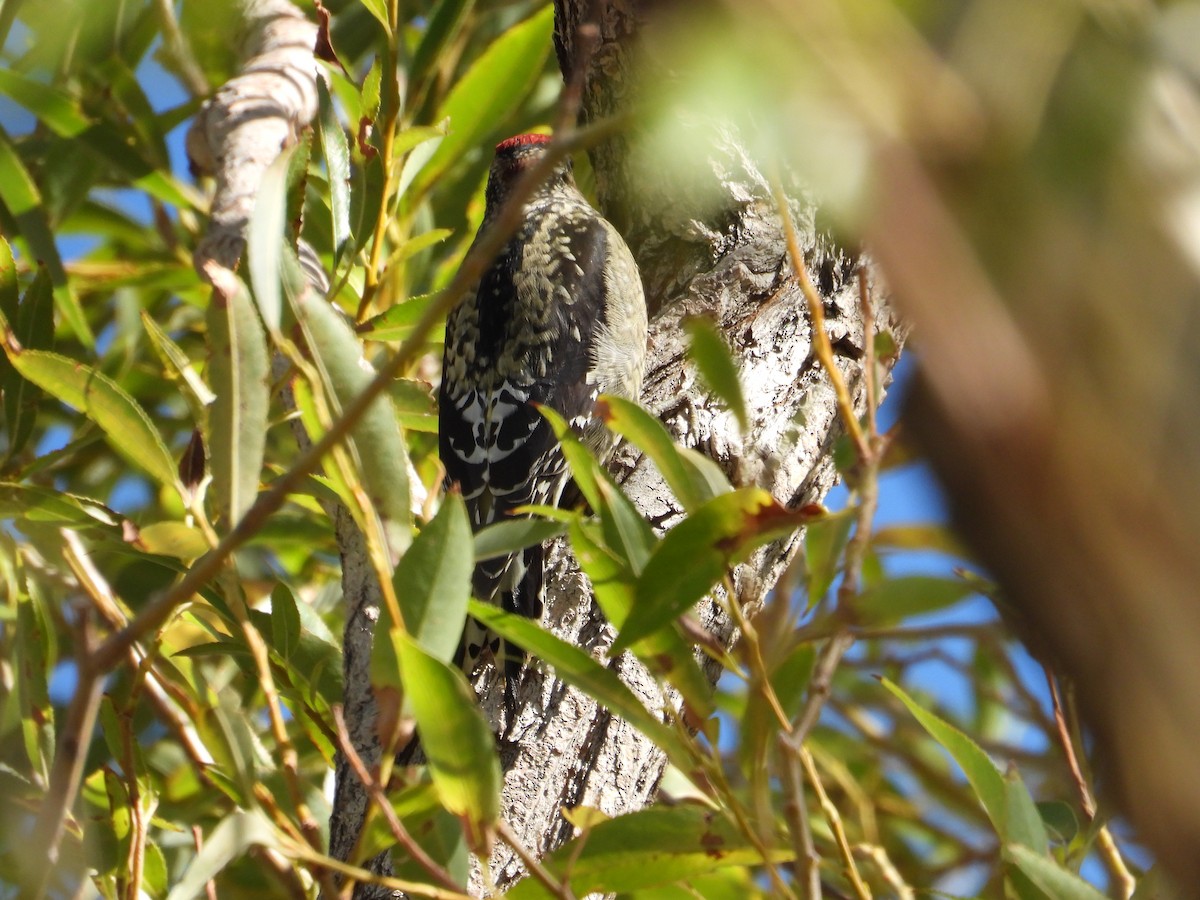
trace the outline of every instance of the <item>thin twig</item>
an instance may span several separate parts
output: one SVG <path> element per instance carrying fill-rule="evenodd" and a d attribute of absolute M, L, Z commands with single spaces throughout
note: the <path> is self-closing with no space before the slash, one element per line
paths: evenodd
<path fill-rule="evenodd" d="M 470 895 L 454 890 L 450 890 L 404 879 L 376 874 L 368 870 L 316 852 L 305 842 L 301 841 L 278 848 L 283 852 L 295 859 L 310 865 L 318 865 L 346 878 L 362 884 L 371 884 L 390 888 L 411 896 L 427 898 L 431 900 L 474 900 Z"/>
<path fill-rule="evenodd" d="M 1055 728 L 1061 744 L 1071 776 L 1081 800 L 1082 810 L 1089 821 L 1094 820 L 1096 813 L 1096 804 L 1086 780 L 1080 768 L 1063 709 L 1060 695 L 1054 674 L 1048 666 L 1042 665 L 1050 692 Z"/>
<path fill-rule="evenodd" d="M 138 770 L 134 747 L 136 741 L 133 731 L 132 712 L 138 697 L 148 669 L 148 666 L 139 668 L 128 696 L 126 710 L 121 716 L 121 766 L 128 793 L 130 816 L 129 846 L 126 865 L 125 896 L 130 900 L 136 900 L 141 894 L 149 820 L 153 810 L 144 809 L 138 777 Z"/>
<path fill-rule="evenodd" d="M 788 822 L 797 854 L 797 878 L 809 898 L 820 898 L 821 892 L 816 853 L 807 819 L 800 769 L 808 755 L 803 746 L 830 696 L 834 674 L 856 637 L 851 627 L 853 602 L 860 591 L 863 567 L 878 501 L 878 470 L 884 444 L 878 433 L 875 408 L 878 398 L 874 386 L 874 315 L 864 273 L 860 270 L 860 304 L 862 308 L 867 376 L 867 431 L 859 423 L 850 391 L 836 363 L 825 327 L 823 304 L 810 278 L 783 188 L 776 177 L 772 185 L 796 279 L 805 297 L 810 317 L 813 350 L 833 387 L 842 423 L 855 446 L 858 462 L 858 499 L 854 532 L 844 551 L 836 611 L 839 624 L 819 652 L 811 676 L 803 708 L 779 737 L 783 763 Z M 839 845 L 855 876 L 843 833 Z"/>
<path fill-rule="evenodd" d="M 832 346 L 825 328 L 824 307 L 821 299 L 809 276 L 796 230 L 792 220 L 786 197 L 778 180 L 774 179 L 772 184 L 780 217 L 783 224 L 789 252 L 797 280 L 806 300 L 811 321 L 812 346 L 834 389 L 843 422 L 856 448 L 860 461 L 866 461 L 872 454 L 872 449 L 854 411 L 853 401 L 845 381 L 835 363 Z"/>
<path fill-rule="evenodd" d="M 804 796 L 802 772 L 798 754 L 786 739 L 786 734 L 779 734 L 779 752 L 782 759 L 781 779 L 784 797 L 784 813 L 792 839 L 794 855 L 792 867 L 802 900 L 820 900 L 822 893 L 819 871 L 819 859 L 813 840 Z"/>
<path fill-rule="evenodd" d="M 238 620 L 255 664 L 261 690 L 266 705 L 273 738 L 280 756 L 284 779 L 303 837 L 315 851 L 322 852 L 324 845 L 319 826 L 305 799 L 305 789 L 299 770 L 298 754 L 288 732 L 281 710 L 281 702 L 275 685 L 267 648 L 260 633 L 251 620 L 240 586 L 232 571 L 227 571 L 223 580 L 227 603 Z M 318 866 L 312 874 L 319 881 L 326 896 L 335 896 L 336 886 L 328 869 Z"/>
<path fill-rule="evenodd" d="M 865 844 L 861 843 L 854 846 L 854 852 L 873 861 L 881 877 L 893 891 L 899 900 L 916 900 L 916 891 L 909 885 L 905 881 L 890 859 L 885 849 L 881 846 L 874 844 Z"/>
<path fill-rule="evenodd" d="M 157 651 L 147 652 L 139 643 L 128 647 L 128 662 L 133 671 L 145 671 L 144 688 L 161 721 L 174 735 L 190 761 L 197 777 L 205 787 L 214 787 L 207 770 L 212 758 L 196 732 L 192 719 L 198 714 L 189 697 L 160 670 Z M 92 602 L 92 606 L 111 629 L 119 630 L 126 626 L 128 618 L 111 587 L 96 567 L 77 532 L 64 528 L 59 531 L 64 541 L 63 556 L 75 576 L 77 585 Z"/>
<path fill-rule="evenodd" d="M 783 729 L 790 729 L 790 721 L 784 711 L 770 680 L 757 631 L 742 609 L 740 598 L 736 594 L 731 574 L 727 572 L 724 578 L 729 610 L 736 626 L 741 633 L 740 643 L 744 646 L 751 675 Z"/>
<path fill-rule="evenodd" d="M 811 785 L 817 796 L 841 854 L 847 876 L 859 900 L 872 900 L 872 894 L 858 871 L 839 811 L 826 792 L 817 770 L 811 754 L 804 747 L 800 747 L 796 752 Z"/>
<path fill-rule="evenodd" d="M 421 867 L 425 869 L 437 882 L 452 890 L 460 890 L 459 886 L 448 872 L 427 854 L 420 844 L 416 842 L 400 820 L 379 782 L 371 776 L 349 737 L 342 706 L 337 703 L 332 710 L 336 728 L 336 736 L 339 747 L 345 758 L 387 822 L 395 839 Z"/>
<path fill-rule="evenodd" d="M 1070 773 L 1080 797 L 1082 811 L 1090 824 L 1097 820 L 1097 806 L 1078 759 L 1055 676 L 1048 666 L 1043 666 L 1051 697 L 1055 727 Z M 1098 852 L 1113 881 L 1113 886 L 1123 898 L 1131 898 L 1136 888 L 1136 880 L 1126 865 L 1107 823 L 1101 823 L 1097 829 L 1096 842 Z"/>

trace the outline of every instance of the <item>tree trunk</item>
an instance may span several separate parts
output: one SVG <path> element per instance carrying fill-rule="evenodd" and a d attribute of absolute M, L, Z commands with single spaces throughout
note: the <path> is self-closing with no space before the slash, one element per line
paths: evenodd
<path fill-rule="evenodd" d="M 694 188 L 724 201 L 699 214 L 682 194 L 671 197 L 660 172 L 639 171 L 631 153 L 636 129 L 611 139 L 591 152 L 602 209 L 624 233 L 639 263 L 651 312 L 648 366 L 641 402 L 662 420 L 676 440 L 713 458 L 735 484 L 761 484 L 782 502 L 792 506 L 821 498 L 836 481 L 830 450 L 841 432 L 834 392 L 813 351 L 804 298 L 794 278 L 769 182 L 732 137 L 716 129 L 709 183 Z M 611 815 L 640 809 L 654 798 L 665 757 L 639 733 L 576 690 L 546 683 L 532 702 L 547 701 L 536 718 L 507 750 L 503 814 L 522 842 L 540 856 L 570 838 L 572 829 L 559 813 L 563 807 L 593 806 Z M 556 47 L 565 78 L 582 84 L 581 120 L 593 121 L 628 110 L 637 100 L 639 87 L 666 77 L 652 66 L 653 49 L 641 45 L 648 14 L 644 3 L 556 0 Z M 811 201 L 792 203 L 807 263 L 821 292 L 838 365 L 861 408 L 865 381 L 856 260 L 817 233 Z M 602 658 L 614 635 L 589 597 L 590 591 L 562 540 L 549 553 L 545 626 Z M 732 349 L 748 401 L 750 429 L 741 436 L 735 418 L 707 396 L 687 358 L 682 320 L 699 314 L 715 320 Z M 622 448 L 612 466 L 635 504 L 658 529 L 669 528 L 682 514 L 656 470 L 629 447 Z M 800 545 L 797 535 L 761 549 L 733 572 L 739 600 L 753 612 L 792 561 Z M 650 674 L 627 653 L 609 663 L 652 709 L 662 706 L 663 696 Z M 508 847 L 500 844 L 492 858 L 493 876 L 501 889 L 521 876 L 523 868 Z M 706 628 L 731 640 L 731 626 L 714 603 L 704 601 L 699 612 Z M 876 303 L 876 329 L 898 331 L 890 306 L 880 297 Z"/>

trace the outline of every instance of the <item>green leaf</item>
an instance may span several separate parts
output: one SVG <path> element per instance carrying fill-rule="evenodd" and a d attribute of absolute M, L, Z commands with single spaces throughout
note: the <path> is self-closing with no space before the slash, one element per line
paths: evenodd
<path fill-rule="evenodd" d="M 305 378 L 296 377 L 292 379 L 291 385 L 301 422 L 309 436 L 314 440 L 324 431 L 324 425 L 318 413 L 313 388 Z M 324 474 L 310 476 L 313 495 L 319 499 L 328 499 L 331 492 L 347 509 L 354 510 L 356 502 L 337 465 L 326 465 Z"/>
<path fill-rule="evenodd" d="M 380 105 L 382 74 L 380 57 L 376 56 L 371 65 L 364 79 L 361 91 L 361 115 L 368 120 L 374 120 L 378 114 Z"/>
<path fill-rule="evenodd" d="M 294 650 L 299 646 L 301 637 L 301 619 L 299 609 L 292 592 L 280 582 L 271 593 L 270 631 L 273 649 L 285 660 L 290 661 Z M 303 672 L 304 676 L 308 678 L 309 672 Z"/>
<path fill-rule="evenodd" d="M 482 529 L 474 535 L 474 553 L 476 562 L 506 556 L 526 548 L 542 544 L 565 533 L 567 529 L 564 523 L 531 518 L 513 518 L 497 522 Z"/>
<path fill-rule="evenodd" d="M 1006 789 L 1006 830 L 1003 836 L 1005 840 L 1031 849 L 1039 853 L 1047 853 L 1049 849 L 1049 838 L 1042 818 L 1033 799 L 1015 767 L 1010 764 L 1003 776 Z"/>
<path fill-rule="evenodd" d="M 1020 844 L 1013 843 L 1004 847 L 1004 856 L 1042 892 L 1055 900 L 1105 900 L 1105 895 L 1073 873 L 1065 869 L 1044 853 L 1040 853 Z"/>
<path fill-rule="evenodd" d="M 516 644 L 536 658 L 552 666 L 558 678 L 586 693 L 610 711 L 620 716 L 653 741 L 679 769 L 689 771 L 692 767 L 692 758 L 679 734 L 661 721 L 658 716 L 648 710 L 641 701 L 620 679 L 615 672 L 603 666 L 584 651 L 566 642 L 542 628 L 533 620 L 499 610 L 496 606 L 471 600 L 469 613 L 491 631 Z"/>
<path fill-rule="evenodd" d="M 108 801 L 108 815 L 107 828 L 117 844 L 117 854 L 119 858 L 127 858 L 132 822 L 132 812 L 128 790 L 116 773 L 106 767 L 104 771 L 106 792 Z"/>
<path fill-rule="evenodd" d="M 211 548 L 200 530 L 183 522 L 166 521 L 146 524 L 138 528 L 138 534 L 135 544 L 141 549 L 148 553 L 186 560 L 197 559 Z"/>
<path fill-rule="evenodd" d="M 1078 819 L 1072 806 L 1064 801 L 1057 800 L 1036 803 L 1037 810 L 1045 827 L 1063 844 L 1069 844 L 1080 831 Z"/>
<path fill-rule="evenodd" d="M 634 606 L 636 577 L 627 564 L 602 543 L 602 529 L 592 522 L 583 521 L 577 515 L 569 524 L 572 547 L 579 563 L 592 585 L 598 606 L 614 628 L 621 629 Z M 678 689 L 697 718 L 704 719 L 712 714 L 711 685 L 700 671 L 690 646 L 674 627 L 661 630 L 631 645 L 632 651 L 656 677 L 663 679 Z"/>
<path fill-rule="evenodd" d="M 712 393 L 736 418 L 743 433 L 749 432 L 749 424 L 744 395 L 732 355 L 720 332 L 711 320 L 701 317 L 692 317 L 683 322 L 690 339 L 689 355 L 695 364 L 703 381 Z"/>
<path fill-rule="evenodd" d="M 916 575 L 887 578 L 862 592 L 853 602 L 854 616 L 860 624 L 886 627 L 909 617 L 943 610 L 956 604 L 973 593 L 975 589 L 973 585 L 960 579 L 955 579 Z"/>
<path fill-rule="evenodd" d="M 733 488 L 725 474 L 713 459 L 691 448 L 678 447 L 680 460 L 688 470 L 690 477 L 705 500 L 730 492 Z"/>
<path fill-rule="evenodd" d="M 385 32 L 390 35 L 392 30 L 388 20 L 388 14 L 385 0 L 360 0 L 361 4 L 378 20 L 383 27 Z"/>
<path fill-rule="evenodd" d="M 11 247 L 0 235 L 0 314 L 5 320 L 0 324 L 10 326 L 15 325 L 18 316 L 19 288 L 16 267 Z"/>
<path fill-rule="evenodd" d="M 158 900 L 167 896 L 169 884 L 169 871 L 164 855 L 158 844 L 146 842 L 143 870 L 143 888 L 152 900 Z"/>
<path fill-rule="evenodd" d="M 395 197 L 404 197 L 411 186 L 434 157 L 445 138 L 445 132 L 440 132 L 413 147 L 405 160 L 396 188 Z"/>
<path fill-rule="evenodd" d="M 492 734 L 476 703 L 474 694 L 462 673 L 426 652 L 416 641 L 401 633 L 392 632 L 406 694 L 417 722 L 419 736 L 427 757 L 435 786 L 443 805 L 463 822 L 468 841 L 475 852 L 481 852 L 488 844 L 500 811 L 501 772 Z"/>
<path fill-rule="evenodd" d="M 213 291 L 207 315 L 210 362 L 208 371 L 215 397 L 209 416 L 208 446 L 216 502 L 227 527 L 232 528 L 252 505 L 257 494 L 265 452 L 269 413 L 270 363 L 265 336 L 249 295 L 240 279 L 229 270 L 212 267 L 208 273 L 213 285 Z"/>
<path fill-rule="evenodd" d="M 401 554 L 411 542 L 411 516 L 407 450 L 389 397 L 384 393 L 374 399 L 351 431 L 351 450 L 366 493 L 386 532 L 392 552 Z M 348 407 L 373 379 L 373 370 L 364 364 L 362 347 L 345 317 L 324 299 L 304 287 L 293 296 L 289 293 L 296 315 L 336 413 Z"/>
<path fill-rule="evenodd" d="M 17 598 L 16 640 L 12 644 L 13 660 L 12 667 L 20 700 L 20 718 L 24 747 L 31 771 L 41 777 L 43 783 L 48 783 L 48 778 L 55 751 L 54 736 L 55 715 L 48 694 L 49 661 L 54 655 L 54 632 L 44 613 L 42 606 L 35 597 L 25 595 Z"/>
<path fill-rule="evenodd" d="M 319 104 L 319 136 L 328 171 L 335 266 L 347 248 L 351 239 L 350 224 L 350 157 L 347 139 L 335 112 L 324 79 L 317 78 Z"/>
<path fill-rule="evenodd" d="M 32 485 L 0 482 L 0 519 L 23 519 L 29 522 L 68 525 L 75 528 L 102 528 L 112 531 L 118 527 L 121 519 L 112 510 L 92 500 Z"/>
<path fill-rule="evenodd" d="M 402 302 L 394 304 L 382 313 L 368 320 L 360 326 L 359 330 L 365 338 L 381 341 L 400 341 L 408 337 L 414 327 L 424 314 L 428 305 L 436 295 L 431 295 L 412 297 Z"/>
<path fill-rule="evenodd" d="M 389 387 L 389 393 L 396 411 L 397 419 L 403 431 L 408 432 L 414 431 L 434 434 L 438 434 L 438 420 L 436 404 L 432 391 L 432 386 L 427 382 L 412 379 L 396 378 Z"/>
<path fill-rule="evenodd" d="M 947 722 L 920 706 L 896 684 L 887 679 L 881 679 L 884 686 L 903 703 L 934 740 L 946 750 L 963 771 L 976 796 L 982 804 L 998 836 L 1006 843 L 1016 841 L 1027 845 L 1039 853 L 1045 852 L 1048 840 L 1032 800 L 1019 778 L 1005 778 L 985 752 L 972 740 Z"/>
<path fill-rule="evenodd" d="M 82 111 L 73 97 L 59 90 L 9 69 L 0 69 L 0 91 L 33 114 L 54 133 L 65 138 L 77 137 L 91 126 L 91 121 Z"/>
<path fill-rule="evenodd" d="M 282 256 L 287 228 L 286 216 L 289 166 L 295 147 L 283 151 L 264 172 L 258 187 L 254 207 L 247 230 L 247 264 L 255 301 L 264 323 L 274 340 L 278 343 L 282 314 L 282 289 L 281 284 Z"/>
<path fill-rule="evenodd" d="M 498 129 L 529 91 L 544 68 L 553 30 L 553 7 L 549 4 L 523 22 L 508 29 L 495 40 L 454 86 L 435 119 L 449 118 L 451 130 L 416 178 L 414 188 L 422 193 L 465 153 L 479 147 L 487 136 Z"/>
<path fill-rule="evenodd" d="M 465 505 L 459 493 L 448 493 L 434 518 L 420 532 L 396 567 L 393 582 L 407 631 L 429 653 L 445 663 L 451 660 L 462 636 L 470 593 L 474 561 L 471 550 L 471 529 Z"/>
<path fill-rule="evenodd" d="M 37 275 L 24 296 L 11 319 L 16 340 L 23 349 L 51 349 L 54 341 L 53 300 L 51 280 L 46 267 L 39 266 Z M 3 387 L 5 417 L 9 432 L 9 457 L 15 456 L 25 445 L 33 433 L 37 417 L 37 406 L 44 393 L 17 372 L 6 359 L 0 388 Z M 12 285 L 15 291 L 15 273 Z"/>
<path fill-rule="evenodd" d="M 111 445 L 122 457 L 168 487 L 177 487 L 175 463 L 148 415 L 125 391 L 105 375 L 75 360 L 53 353 L 31 350 L 19 351 L 6 345 L 10 361 L 19 372 L 54 397 L 82 412 L 100 427 Z"/>
<path fill-rule="evenodd" d="M 167 377 L 186 386 L 183 393 L 195 423 L 206 431 L 210 404 L 215 400 L 213 393 L 197 372 L 194 363 L 169 336 L 144 308 L 139 314 L 151 344 L 162 364 Z"/>
<path fill-rule="evenodd" d="M 688 610 L 720 582 L 734 561 L 750 549 L 794 529 L 803 523 L 806 514 L 789 512 L 778 505 L 768 492 L 760 488 L 745 488 L 717 497 L 702 506 L 667 533 L 655 549 L 637 581 L 636 600 L 613 648 L 613 654 L 668 624 Z"/>
<path fill-rule="evenodd" d="M 371 234 L 375 226 L 383 200 L 382 194 L 385 180 L 380 153 L 376 154 L 362 161 L 352 169 L 353 187 L 351 191 L 351 208 L 350 213 L 351 233 L 365 236 Z"/>
<path fill-rule="evenodd" d="M 393 252 L 388 261 L 390 265 L 406 260 L 431 247 L 443 241 L 454 232 L 450 229 L 436 228 L 418 235 L 404 242 Z"/>
<path fill-rule="evenodd" d="M 652 529 L 612 479 L 609 474 L 558 413 L 548 407 L 540 406 L 539 410 L 550 424 L 559 442 L 562 452 L 570 467 L 575 484 L 593 509 L 600 517 L 607 546 L 619 556 L 634 574 L 640 573 L 657 541 Z"/>
<path fill-rule="evenodd" d="M 318 699 L 326 706 L 342 701 L 343 680 L 341 649 L 317 614 L 306 603 L 297 603 L 285 586 L 278 586 L 272 593 L 272 613 L 251 610 L 251 619 L 260 632 L 269 639 L 269 645 L 287 664 L 287 685 L 282 679 L 278 686 L 292 696 L 303 697 L 305 703 L 319 706 Z M 236 655 L 225 646 L 218 645 L 217 655 Z M 252 661 L 247 648 L 243 656 L 248 664 Z M 384 639 L 377 644 L 388 644 Z"/>
<path fill-rule="evenodd" d="M 748 838 L 720 814 L 691 804 L 673 807 L 648 809 L 604 821 L 542 861 L 549 871 L 560 877 L 569 872 L 572 892 L 577 896 L 595 893 L 626 892 L 678 882 L 728 867 L 761 865 L 763 860 Z M 526 878 L 506 894 L 514 900 L 529 900 L 555 896 L 536 879 Z M 790 851 L 777 849 L 769 851 L 770 861 L 777 863 L 791 859 Z"/>
<path fill-rule="evenodd" d="M 961 558 L 968 555 L 966 549 L 948 526 L 921 523 L 889 526 L 876 529 L 871 535 L 871 546 L 878 549 L 913 550 L 930 550 Z"/>
<path fill-rule="evenodd" d="M 603 418 L 607 426 L 642 450 L 654 463 L 685 510 L 692 511 L 715 496 L 707 479 L 697 477 L 697 471 L 686 459 L 661 422 L 635 403 L 620 397 L 603 395 L 598 403 L 597 414 Z"/>

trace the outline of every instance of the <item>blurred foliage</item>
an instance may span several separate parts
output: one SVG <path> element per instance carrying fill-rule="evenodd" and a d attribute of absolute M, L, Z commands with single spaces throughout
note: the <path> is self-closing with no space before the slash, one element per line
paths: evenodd
<path fill-rule="evenodd" d="M 389 35 L 386 3 L 333 1 L 332 43 L 347 71 L 326 66 L 330 86 L 314 136 L 264 179 L 245 275 L 206 286 L 191 267 L 207 204 L 179 155 L 181 131 L 205 94 L 236 71 L 235 2 L 7 1 L 0 5 L 0 312 L 5 320 L 0 445 L 0 883 L 60 895 L 87 880 L 105 897 L 193 897 L 212 878 L 221 898 L 317 890 L 321 843 L 302 823 L 329 819 L 322 787 L 339 741 L 331 708 L 341 700 L 339 552 L 322 502 L 340 498 L 363 527 L 384 580 L 390 630 L 371 666 L 376 689 L 407 694 L 432 764 L 398 774 L 388 801 L 438 870 L 401 859 L 398 871 L 409 880 L 465 884 L 467 855 L 494 837 L 499 773 L 494 746 L 461 676 L 445 663 L 467 612 L 471 550 L 455 503 L 440 504 L 432 391 L 439 353 L 436 333 L 353 431 L 349 452 L 333 453 L 189 600 L 117 659 L 98 667 L 103 641 L 193 573 L 297 457 L 267 350 L 287 356 L 297 412 L 312 436 L 324 434 L 368 379 L 357 358 L 381 359 L 407 336 L 457 268 L 480 220 L 489 146 L 505 136 L 550 123 L 558 93 L 547 4 L 520 0 L 409 2 Z M 660 806 L 612 820 L 591 809 L 567 811 L 580 837 L 545 860 L 556 889 L 640 897 L 805 895 L 811 874 L 847 895 L 912 897 L 917 890 L 1028 898 L 1092 898 L 1141 873 L 1079 790 L 1061 750 L 1085 745 L 1076 723 L 1053 720 L 1039 672 L 976 598 L 995 589 L 979 577 L 950 571 L 965 564 L 956 539 L 937 522 L 873 528 L 880 475 L 904 447 L 868 428 L 868 456 L 846 454 L 851 496 L 845 511 L 783 510 L 760 488 L 733 489 L 710 461 L 675 446 L 651 415 L 612 400 L 609 424 L 650 456 L 690 515 L 666 536 L 655 534 L 602 469 L 564 431 L 563 440 L 591 513 L 563 512 L 557 525 L 492 529 L 473 546 L 492 555 L 565 531 L 621 641 L 684 699 L 684 710 L 647 710 L 607 667 L 531 624 L 476 605 L 471 612 L 656 740 L 671 761 Z M 693 210 L 708 145 L 694 140 L 696 115 L 738 119 L 756 154 L 785 162 L 814 186 L 847 235 L 870 234 L 880 218 L 879 159 L 898 147 L 946 162 L 938 189 L 989 276 L 1019 296 L 1031 244 L 1069 269 L 1088 245 L 1062 247 L 1062 209 L 1090 212 L 1115 199 L 1099 188 L 1116 162 L 1141 148 L 1148 170 L 1176 172 L 1164 234 L 1196 253 L 1194 174 L 1143 133 L 1148 90 L 1164 70 L 1194 87 L 1200 30 L 1194 4 L 1011 0 L 840 4 L 758 0 L 664 21 L 653 34 L 676 91 L 655 97 L 641 152 L 658 178 L 643 200 Z M 755 546 L 807 524 L 805 561 L 770 597 L 729 597 L 724 573 Z M 687 611 L 706 595 L 727 606 L 745 631 L 712 698 L 691 652 Z M 278 226 L 303 209 L 303 233 L 334 277 L 334 307 L 297 289 L 292 259 L 277 247 Z M 742 395 L 721 337 L 697 327 L 695 363 L 736 416 Z M 934 576 L 905 575 L 894 560 L 915 550 L 938 555 Z M 395 842 L 383 816 L 375 816 L 356 863 Z M 526 880 L 512 895 L 555 895 L 544 881 Z M 298 352 L 282 322 L 297 322 L 309 355 Z"/>

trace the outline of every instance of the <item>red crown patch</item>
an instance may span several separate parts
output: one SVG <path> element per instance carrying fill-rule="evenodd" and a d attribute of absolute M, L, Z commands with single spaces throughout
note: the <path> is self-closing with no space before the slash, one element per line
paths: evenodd
<path fill-rule="evenodd" d="M 511 137 L 497 144 L 495 148 L 495 153 L 501 153 L 524 146 L 532 146 L 548 144 L 552 139 L 552 135 L 533 133 L 528 133 Z"/>

